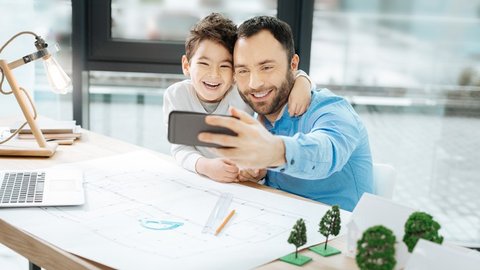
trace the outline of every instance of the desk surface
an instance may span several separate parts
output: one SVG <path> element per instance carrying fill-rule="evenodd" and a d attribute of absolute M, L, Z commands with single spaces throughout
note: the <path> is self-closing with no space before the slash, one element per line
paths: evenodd
<path fill-rule="evenodd" d="M 59 164 L 89 160 L 95 158 L 112 156 L 117 154 L 146 149 L 137 146 L 91 132 L 85 132 L 81 140 L 76 142 L 73 146 L 60 146 L 54 156 L 50 158 L 32 158 L 0 157 L 1 168 L 16 169 L 31 169 L 47 167 Z M 111 269 L 100 264 L 91 261 L 87 259 L 78 257 L 35 237 L 19 229 L 14 227 L 0 219 L 0 242 L 22 255 L 32 262 L 44 268 L 51 269 Z M 322 257 L 308 250 L 303 250 L 301 253 L 311 257 L 313 261 L 304 266 L 303 269 L 357 269 L 354 259 L 341 255 L 334 256 L 327 258 Z M 259 269 L 298 269 L 298 267 L 277 260 L 268 264 L 259 267 Z M 254 183 L 245 184 L 255 188 L 290 196 L 292 195 Z M 345 251 L 345 239 L 341 237 L 331 241 L 331 245 Z M 156 154 L 160 157 L 171 162 L 171 157 L 157 153 Z"/>

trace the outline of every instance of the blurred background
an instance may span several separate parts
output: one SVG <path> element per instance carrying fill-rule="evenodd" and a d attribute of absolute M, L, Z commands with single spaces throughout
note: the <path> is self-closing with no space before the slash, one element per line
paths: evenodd
<path fill-rule="evenodd" d="M 256 15 L 268 15 L 294 19 L 300 26 L 293 27 L 300 44 L 299 49 L 303 69 L 308 72 L 318 88 L 326 87 L 349 99 L 367 126 L 375 162 L 392 164 L 398 172 L 394 200 L 430 213 L 442 224 L 442 233 L 448 241 L 471 247 L 480 247 L 480 55 L 480 0 L 301 0 L 297 1 L 275 0 L 114 0 L 86 1 L 86 5 L 73 0 L 0 0 L 0 41 L 1 45 L 17 31 L 32 30 L 41 35 L 49 42 L 58 44 L 61 48 L 56 57 L 69 74 L 79 72 L 86 83 L 81 84 L 83 100 L 71 94 L 61 96 L 51 93 L 40 61 L 15 70 L 19 83 L 32 91 L 40 114 L 56 119 L 74 119 L 91 130 L 164 153 L 170 153 L 163 125 L 162 104 L 164 90 L 174 82 L 184 79 L 179 65 L 185 37 L 194 23 L 211 12 L 220 12 L 238 23 Z M 19 40 L 0 54 L 1 59 L 15 60 L 34 51 L 33 42 L 27 37 Z M 17 104 L 11 97 L 0 95 L 0 117 L 21 114 Z M 88 22 L 82 37 L 72 25 L 79 21 Z M 312 7 L 289 10 L 286 6 L 313 3 Z M 85 55 L 76 66 L 75 62 L 82 49 Z"/>

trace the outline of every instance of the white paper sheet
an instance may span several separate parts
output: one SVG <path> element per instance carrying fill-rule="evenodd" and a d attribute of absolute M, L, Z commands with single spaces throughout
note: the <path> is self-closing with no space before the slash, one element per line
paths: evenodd
<path fill-rule="evenodd" d="M 22 209 L 5 209 L 0 211 L 0 218 L 68 251 L 99 262 L 115 268 L 128 269 L 249 269 L 266 263 L 294 251 L 295 247 L 286 242 L 296 219 L 302 218 L 306 220 L 308 242 L 306 246 L 317 244 L 325 240 L 318 230 L 318 223 L 329 207 L 286 197 L 235 184 L 221 184 L 186 171 L 147 152 L 136 152 L 85 162 L 73 163 L 66 165 L 84 170 L 87 203 L 83 206 Z M 218 236 L 200 233 L 210 213 L 222 192 L 232 193 L 234 198 L 230 208 L 237 210 L 232 219 Z M 183 225 L 171 230 L 154 230 L 143 227 L 140 221 L 145 218 L 182 223 Z M 342 221 L 348 220 L 350 213 L 341 210 Z"/>
<path fill-rule="evenodd" d="M 404 270 L 421 270 L 425 269 L 446 270 L 458 269 L 465 270 L 477 270 L 480 266 L 480 254 L 479 252 L 456 246 L 455 247 L 443 245 L 420 239 L 416 245 L 408 262 Z"/>

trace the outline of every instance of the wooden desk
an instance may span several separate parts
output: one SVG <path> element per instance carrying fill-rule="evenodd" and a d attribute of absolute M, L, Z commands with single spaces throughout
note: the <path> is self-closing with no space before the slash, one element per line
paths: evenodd
<path fill-rule="evenodd" d="M 32 158 L 0 157 L 0 168 L 17 169 L 32 169 L 48 167 L 59 164 L 66 163 L 83 161 L 98 158 L 111 156 L 122 153 L 126 153 L 146 149 L 92 132 L 85 132 L 80 141 L 75 142 L 73 146 L 59 146 L 54 156 L 50 158 Z M 90 260 L 73 255 L 38 238 L 5 222 L 0 217 L 0 242 L 25 257 L 31 262 L 43 268 L 64 270 L 65 269 L 110 269 L 110 268 Z M 341 255 L 325 258 L 308 250 L 303 250 L 301 253 L 311 257 L 313 261 L 304 266 L 303 269 L 357 269 L 354 259 Z M 299 269 L 298 267 L 277 260 L 268 264 L 259 267 L 259 269 Z M 254 183 L 247 183 L 248 186 L 277 193 L 284 195 L 293 196 L 284 192 L 276 190 Z M 331 241 L 331 245 L 345 251 L 346 244 L 343 237 Z M 172 158 L 162 154 L 155 153 L 160 157 L 172 163 Z M 292 244 L 292 251 L 295 249 Z"/>

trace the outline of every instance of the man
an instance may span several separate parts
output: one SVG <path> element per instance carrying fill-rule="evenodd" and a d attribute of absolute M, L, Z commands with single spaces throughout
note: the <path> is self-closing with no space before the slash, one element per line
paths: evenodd
<path fill-rule="evenodd" d="M 208 133 L 201 133 L 198 139 L 228 147 L 217 150 L 219 154 L 233 161 L 239 166 L 247 168 L 268 168 L 266 184 L 270 186 L 331 205 L 339 204 L 341 208 L 352 211 L 363 192 L 372 192 L 372 164 L 367 132 L 355 111 L 345 99 L 335 95 L 326 89 L 312 92 L 312 100 L 307 112 L 300 117 L 289 117 L 287 100 L 293 84 L 293 74 L 298 69 L 299 57 L 294 52 L 292 32 L 287 24 L 273 17 L 259 16 L 246 21 L 238 28 L 238 37 L 234 50 L 234 64 L 235 78 L 242 97 L 258 114 L 258 121 L 250 116 L 234 108 L 229 109 L 234 117 L 208 116 L 206 122 L 211 125 L 227 127 L 236 132 L 239 136 L 232 136 Z"/>

